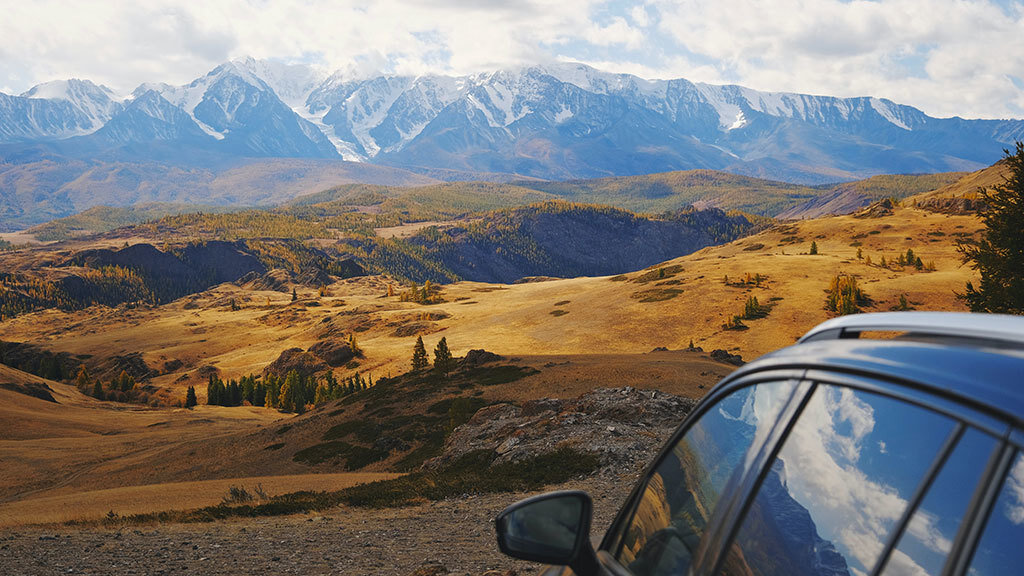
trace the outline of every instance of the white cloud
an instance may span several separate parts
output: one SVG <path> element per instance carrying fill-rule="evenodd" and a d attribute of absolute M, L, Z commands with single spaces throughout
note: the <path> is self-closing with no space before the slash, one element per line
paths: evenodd
<path fill-rule="evenodd" d="M 661 17 L 660 29 L 693 53 L 707 58 L 730 80 L 763 90 L 793 91 L 842 96 L 878 96 L 920 107 L 930 114 L 975 117 L 1024 116 L 1024 92 L 1015 88 L 1006 75 L 1024 69 L 1024 9 L 1018 3 L 1010 15 L 989 1 L 962 2 L 958 0 L 884 0 L 879 2 L 826 0 L 781 0 L 769 3 L 752 0 L 723 2 L 658 0 L 656 4 Z"/>
<path fill-rule="evenodd" d="M 1024 3 L 1014 2 L 1007 11 L 989 0 L 782 0 L 770 3 L 754 0 L 646 0 L 642 2 L 594 0 L 279 0 L 210 0 L 184 3 L 174 0 L 84 2 L 69 4 L 55 0 L 6 3 L 0 25 L 0 88 L 18 93 L 36 83 L 58 78 L 86 77 L 126 93 L 143 81 L 187 82 L 229 58 L 249 56 L 319 64 L 326 68 L 418 74 L 423 72 L 468 73 L 521 64 L 542 63 L 560 57 L 656 78 L 684 77 L 694 81 L 742 84 L 756 89 L 850 96 L 872 95 L 914 105 L 933 115 L 975 117 L 1024 117 L 1024 91 L 1013 85 L 1012 77 L 1024 78 Z"/>
<path fill-rule="evenodd" d="M 630 11 L 630 17 L 637 26 L 646 27 L 650 24 L 650 17 L 644 5 L 636 5 Z"/>
<path fill-rule="evenodd" d="M 1017 525 L 1024 524 L 1024 456 L 1020 456 L 1017 461 L 1006 481 L 1007 489 L 1009 496 L 1009 500 L 1006 507 L 1005 514 L 1010 521 Z"/>
<path fill-rule="evenodd" d="M 856 562 L 851 568 L 868 570 L 873 566 L 884 547 L 885 539 L 908 504 L 894 488 L 879 482 L 865 473 L 858 464 L 861 447 L 872 431 L 875 423 L 873 408 L 849 390 L 819 386 L 783 448 L 780 457 L 785 464 L 790 494 L 809 510 L 822 538 L 832 541 L 848 559 Z M 840 429 L 850 431 L 841 434 Z"/>
<path fill-rule="evenodd" d="M 632 50 L 640 48 L 643 44 L 645 37 L 642 31 L 629 25 L 624 18 L 614 17 L 610 24 L 604 26 L 598 25 L 591 25 L 584 33 L 583 37 L 592 44 L 599 46 L 621 45 Z"/>

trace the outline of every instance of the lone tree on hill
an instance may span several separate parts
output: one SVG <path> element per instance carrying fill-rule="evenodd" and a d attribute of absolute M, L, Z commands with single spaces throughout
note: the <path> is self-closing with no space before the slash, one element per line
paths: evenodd
<path fill-rule="evenodd" d="M 185 401 L 185 408 L 191 408 L 197 405 L 198 403 L 197 397 L 193 386 L 189 386 L 187 390 Z"/>
<path fill-rule="evenodd" d="M 973 312 L 1024 314 L 1024 235 L 1020 234 L 1024 227 L 1024 142 L 1017 141 L 1015 154 L 1005 149 L 1005 161 L 1010 169 L 1004 183 L 979 191 L 985 206 L 981 216 L 985 227 L 981 232 L 981 239 L 976 243 L 958 242 L 957 248 L 965 262 L 980 273 L 981 278 L 977 289 L 972 282 L 966 282 L 965 293 L 956 296 L 968 305 Z"/>
<path fill-rule="evenodd" d="M 810 255 L 817 255 L 818 253 L 818 248 L 816 242 L 817 241 L 812 241 L 809 252 Z"/>
<path fill-rule="evenodd" d="M 76 376 L 76 385 L 78 389 L 84 392 L 87 391 L 91 383 L 91 376 L 90 378 L 87 368 L 82 363 Z"/>
<path fill-rule="evenodd" d="M 435 348 L 434 353 L 434 368 L 441 376 L 446 377 L 453 367 L 453 359 L 445 337 L 442 337 Z"/>
<path fill-rule="evenodd" d="M 419 336 L 414 346 L 412 358 L 412 368 L 413 372 L 420 372 L 424 370 L 428 367 L 428 360 L 423 341 L 421 336 Z"/>

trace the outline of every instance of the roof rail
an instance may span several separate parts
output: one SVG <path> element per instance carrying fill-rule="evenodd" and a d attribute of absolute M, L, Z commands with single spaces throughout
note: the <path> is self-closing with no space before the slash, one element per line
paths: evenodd
<path fill-rule="evenodd" d="M 1024 317 L 1007 315 L 952 312 L 891 312 L 848 315 L 829 320 L 818 325 L 805 334 L 797 343 L 859 337 L 862 331 L 907 332 L 917 335 L 945 337 L 959 339 L 973 339 L 1020 344 L 1024 344 Z"/>

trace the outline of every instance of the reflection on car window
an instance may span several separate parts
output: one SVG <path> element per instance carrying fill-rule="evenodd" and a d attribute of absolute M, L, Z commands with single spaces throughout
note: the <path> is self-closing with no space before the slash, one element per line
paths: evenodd
<path fill-rule="evenodd" d="M 819 385 L 769 470 L 726 557 L 724 573 L 730 575 L 797 576 L 852 576 L 870 574 L 891 532 L 955 424 L 944 416 L 894 399 L 840 387 Z"/>
<path fill-rule="evenodd" d="M 960 440 L 941 471 L 937 476 L 921 504 L 914 513 L 896 548 L 890 556 L 883 572 L 884 576 L 938 576 L 941 572 L 965 513 L 987 463 L 997 443 L 996 439 L 977 430 L 969 429 Z"/>
<path fill-rule="evenodd" d="M 1002 489 L 988 520 L 984 533 L 975 552 L 969 572 L 970 576 L 994 576 L 1006 574 L 1020 574 L 1024 564 L 1024 487 L 1024 455 L 1019 455 L 1004 482 Z"/>
<path fill-rule="evenodd" d="M 796 386 L 795 381 L 759 384 L 733 392 L 703 414 L 659 464 L 648 482 L 626 533 L 618 560 L 637 576 L 685 574 L 719 496 L 736 471 L 745 469 L 745 456 L 762 445 Z"/>

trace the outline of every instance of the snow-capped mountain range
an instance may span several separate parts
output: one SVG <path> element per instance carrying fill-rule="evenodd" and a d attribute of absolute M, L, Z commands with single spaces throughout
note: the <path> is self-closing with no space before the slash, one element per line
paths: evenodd
<path fill-rule="evenodd" d="M 186 85 L 144 84 L 124 99 L 84 79 L 41 84 L 18 96 L 0 95 L 0 154 L 8 162 L 29 144 L 71 157 L 140 158 L 182 165 L 199 156 L 259 158 L 332 158 L 412 169 L 466 172 L 468 177 L 495 174 L 554 179 L 636 174 L 695 168 L 709 168 L 797 182 L 841 181 L 875 174 L 977 169 L 998 159 L 1003 148 L 1024 136 L 1024 120 L 932 119 L 915 108 L 872 97 L 846 98 L 763 92 L 737 86 L 720 86 L 676 80 L 646 80 L 632 75 L 605 73 L 581 64 L 539 65 L 466 76 L 380 76 L 361 79 L 341 72 L 328 75 L 306 66 L 245 58 L 228 62 Z"/>

